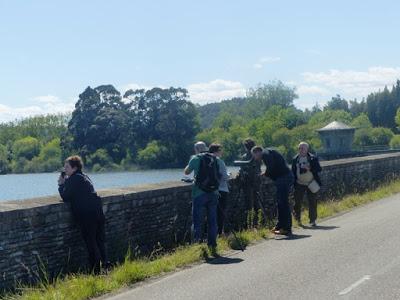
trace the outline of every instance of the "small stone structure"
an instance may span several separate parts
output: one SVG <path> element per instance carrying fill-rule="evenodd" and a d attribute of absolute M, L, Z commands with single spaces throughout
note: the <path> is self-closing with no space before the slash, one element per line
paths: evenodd
<path fill-rule="evenodd" d="M 320 129 L 317 130 L 319 134 L 323 144 L 323 152 L 327 154 L 344 154 L 352 152 L 352 147 L 355 129 L 354 127 L 351 127 L 341 122 L 335 121 Z"/>
<path fill-rule="evenodd" d="M 19 283 L 34 283 L 41 275 L 41 268 L 45 268 L 51 278 L 61 273 L 78 271 L 86 264 L 87 256 L 79 230 L 72 220 L 69 205 L 61 202 L 58 196 L 17 201 L 0 202 L 0 290 L 12 288 Z M 122 261 L 128 249 L 140 249 L 143 254 L 161 245 L 165 250 L 190 239 L 191 217 L 191 186 L 181 182 L 164 183 L 100 191 L 106 218 L 106 229 L 107 249 L 112 261 Z M 337 196 L 370 189 L 382 182 L 400 176 L 400 152 L 380 155 L 328 161 L 321 162 L 323 169 L 321 176 L 323 183 L 320 195 L 320 201 L 332 199 Z M 231 191 L 227 209 L 228 219 L 233 226 L 240 227 L 246 224 L 246 203 L 237 178 L 230 181 Z M 265 179 L 261 186 L 262 200 L 269 216 L 273 216 L 276 210 L 274 198 L 276 189 L 270 180 Z"/>

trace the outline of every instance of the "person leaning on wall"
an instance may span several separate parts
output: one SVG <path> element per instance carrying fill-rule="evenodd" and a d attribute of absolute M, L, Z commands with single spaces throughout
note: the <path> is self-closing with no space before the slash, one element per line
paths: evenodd
<path fill-rule="evenodd" d="M 65 159 L 64 171 L 60 176 L 58 180 L 59 190 L 60 195 L 63 201 L 70 203 L 73 216 L 79 227 L 88 252 L 89 258 L 90 272 L 99 273 L 102 267 L 107 269 L 109 266 L 107 259 L 105 245 L 105 217 L 103 211 L 101 199 L 97 194 L 89 177 L 82 172 L 83 164 L 82 159 L 78 156 L 72 156 Z"/>
<path fill-rule="evenodd" d="M 301 225 L 301 218 L 302 202 L 305 195 L 307 195 L 309 211 L 309 219 L 310 225 L 314 227 L 316 226 L 317 212 L 317 197 L 316 197 L 321 185 L 321 181 L 319 175 L 322 169 L 319 162 L 318 158 L 309 152 L 309 144 L 305 142 L 301 142 L 298 147 L 298 154 L 293 158 L 292 165 L 292 171 L 295 179 L 294 186 L 294 197 L 295 201 L 294 210 L 294 216 L 297 222 Z"/>

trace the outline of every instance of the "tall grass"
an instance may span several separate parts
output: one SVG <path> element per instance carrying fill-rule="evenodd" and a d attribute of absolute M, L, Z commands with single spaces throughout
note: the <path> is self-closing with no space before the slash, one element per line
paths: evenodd
<path fill-rule="evenodd" d="M 178 247 L 172 252 L 149 258 L 136 258 L 132 259 L 130 254 L 127 255 L 125 261 L 119 265 L 115 267 L 107 275 L 74 274 L 68 275 L 61 279 L 56 279 L 54 283 L 44 282 L 34 287 L 22 287 L 18 289 L 18 293 L 2 296 L 0 299 L 11 300 L 82 300 L 91 298 L 114 291 L 151 277 L 174 271 L 186 266 L 209 259 L 211 255 L 208 248 L 202 244 L 196 244 Z M 353 208 L 385 197 L 396 193 L 400 193 L 400 179 L 381 186 L 375 190 L 366 192 L 362 194 L 355 194 L 347 196 L 339 200 L 335 200 L 324 202 L 319 204 L 318 209 L 319 218 L 325 218 Z M 257 241 L 268 239 L 269 233 L 266 227 L 259 226 L 258 228 L 253 228 L 236 233 L 236 238 L 232 235 L 218 239 L 218 244 L 217 253 L 223 253 L 231 249 L 239 249 Z M 301 218 L 304 222 L 308 219 L 306 211 Z M 252 225 L 254 220 L 249 220 Z M 250 218 L 257 217 L 252 215 Z"/>

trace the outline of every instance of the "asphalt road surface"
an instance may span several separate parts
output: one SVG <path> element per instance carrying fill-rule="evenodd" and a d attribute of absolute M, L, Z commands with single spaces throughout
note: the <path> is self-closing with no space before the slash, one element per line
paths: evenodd
<path fill-rule="evenodd" d="M 170 300 L 207 299 L 339 299 L 400 299 L 400 195 L 395 195 L 345 214 L 320 223 L 316 229 L 306 229 L 296 230 L 293 239 L 270 240 L 249 248 L 243 253 L 238 252 L 226 257 L 166 276 L 153 282 L 145 283 L 123 293 L 107 298 L 108 300 L 147 299 L 166 299 Z"/>

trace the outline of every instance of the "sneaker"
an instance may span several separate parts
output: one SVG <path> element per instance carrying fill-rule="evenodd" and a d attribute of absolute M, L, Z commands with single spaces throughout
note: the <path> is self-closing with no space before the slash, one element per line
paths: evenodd
<path fill-rule="evenodd" d="M 271 233 L 276 233 L 274 232 L 281 230 L 279 228 L 275 227 L 274 227 L 271 229 L 270 230 Z"/>
<path fill-rule="evenodd" d="M 292 231 L 290 230 L 282 229 L 278 229 L 280 230 L 275 230 L 274 233 L 278 235 L 285 235 L 287 236 L 292 235 Z"/>
<path fill-rule="evenodd" d="M 310 226 L 312 227 L 316 227 L 317 225 L 315 221 L 314 222 L 310 222 Z"/>

